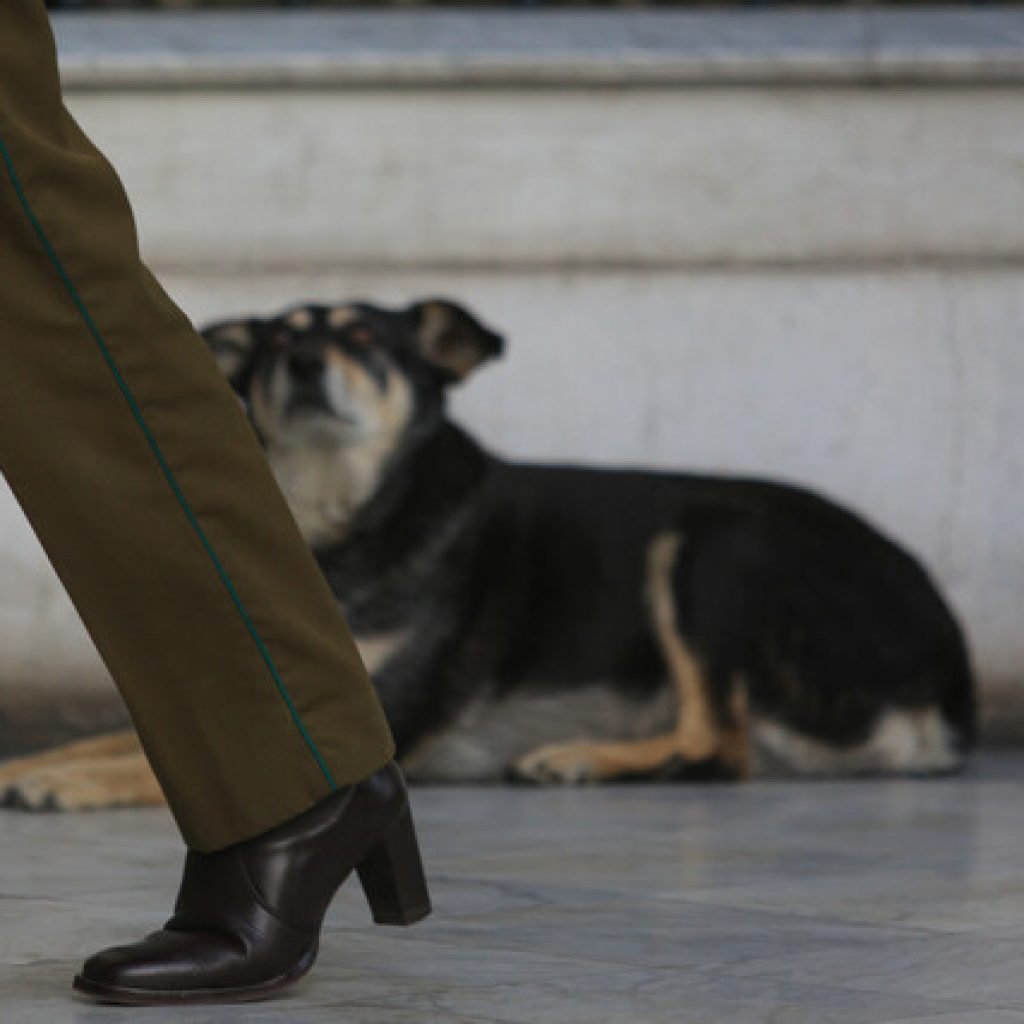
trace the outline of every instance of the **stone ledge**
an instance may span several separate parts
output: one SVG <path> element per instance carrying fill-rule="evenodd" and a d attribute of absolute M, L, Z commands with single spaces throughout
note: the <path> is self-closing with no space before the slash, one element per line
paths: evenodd
<path fill-rule="evenodd" d="M 173 88 L 313 88 L 376 85 L 417 86 L 607 86 L 753 84 L 1024 83 L 1024 11 L 933 7 L 911 10 L 763 11 L 365 11 L 124 12 L 60 13 L 53 16 L 65 86 L 72 89 Z"/>

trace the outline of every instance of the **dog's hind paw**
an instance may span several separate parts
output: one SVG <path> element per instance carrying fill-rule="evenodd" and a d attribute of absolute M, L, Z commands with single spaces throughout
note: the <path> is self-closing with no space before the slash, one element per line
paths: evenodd
<path fill-rule="evenodd" d="M 158 806 L 166 803 L 162 791 L 143 753 L 119 753 L 104 757 L 84 757 L 41 764 L 25 764 L 9 763 L 0 774 L 0 806 L 29 811 L 79 811 L 118 807 Z"/>
<path fill-rule="evenodd" d="M 553 744 L 540 747 L 521 757 L 510 766 L 508 773 L 509 781 L 547 785 L 579 785 L 601 781 L 598 768 L 591 754 L 592 745 L 584 742 L 577 743 Z"/>
<path fill-rule="evenodd" d="M 65 809 L 58 787 L 54 787 L 44 772 L 31 772 L 5 781 L 0 790 L 0 806 L 14 809 L 36 811 L 56 811 Z"/>
<path fill-rule="evenodd" d="M 82 771 L 79 765 L 66 765 L 39 768 L 25 772 L 5 782 L 0 789 L 0 805 L 13 809 L 29 811 L 71 811 L 93 809 L 110 806 L 116 803 L 109 791 L 87 771 Z"/>

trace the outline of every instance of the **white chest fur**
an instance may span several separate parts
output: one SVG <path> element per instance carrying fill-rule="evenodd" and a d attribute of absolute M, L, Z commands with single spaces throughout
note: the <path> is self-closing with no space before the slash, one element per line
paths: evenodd
<path fill-rule="evenodd" d="M 382 457 L 375 445 L 358 445 L 349 447 L 329 446 L 320 447 L 304 444 L 300 446 L 274 445 L 267 450 L 271 468 L 307 543 L 313 545 L 336 541 L 343 536 L 351 519 L 360 506 L 372 495 L 380 479 Z"/>

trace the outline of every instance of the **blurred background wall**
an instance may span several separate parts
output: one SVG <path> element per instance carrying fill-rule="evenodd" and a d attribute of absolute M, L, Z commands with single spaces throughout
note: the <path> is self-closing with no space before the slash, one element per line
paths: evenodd
<path fill-rule="evenodd" d="M 120 171 L 135 207 L 146 259 L 193 320 L 265 311 L 302 299 L 402 302 L 436 292 L 459 299 L 509 336 L 508 357 L 468 383 L 453 403 L 456 416 L 510 458 L 735 471 L 807 483 L 860 509 L 928 562 L 968 627 L 985 694 L 984 721 L 990 739 L 1024 736 L 1024 261 L 1024 15 L 1019 11 L 920 8 L 909 11 L 603 12 L 338 12 L 57 15 L 68 106 Z M 9 493 L 0 486 L 0 753 L 116 720 L 121 708 L 91 646 Z"/>

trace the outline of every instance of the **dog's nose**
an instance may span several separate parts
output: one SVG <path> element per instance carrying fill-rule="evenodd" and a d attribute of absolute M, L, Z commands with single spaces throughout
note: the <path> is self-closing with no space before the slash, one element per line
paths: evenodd
<path fill-rule="evenodd" d="M 296 380 L 307 381 L 314 380 L 322 374 L 324 367 L 323 357 L 319 353 L 311 351 L 301 351 L 290 354 L 288 361 L 288 366 L 291 374 Z"/>

